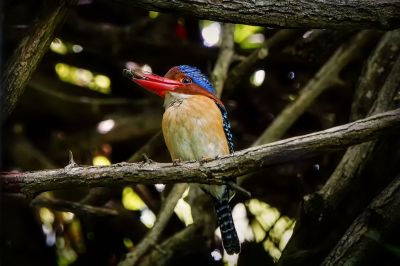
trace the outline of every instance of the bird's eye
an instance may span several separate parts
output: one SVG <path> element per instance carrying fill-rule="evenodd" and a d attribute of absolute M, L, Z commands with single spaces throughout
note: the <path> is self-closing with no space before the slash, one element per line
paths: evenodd
<path fill-rule="evenodd" d="M 187 84 L 191 83 L 192 81 L 190 78 L 186 77 L 182 79 L 182 83 Z"/>

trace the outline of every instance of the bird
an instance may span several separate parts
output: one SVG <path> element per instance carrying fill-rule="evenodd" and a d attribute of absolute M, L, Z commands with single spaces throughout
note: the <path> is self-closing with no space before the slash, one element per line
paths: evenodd
<path fill-rule="evenodd" d="M 171 68 L 163 77 L 136 69 L 130 70 L 124 69 L 124 75 L 143 88 L 164 98 L 164 112 L 162 122 L 162 130 L 165 142 L 173 161 L 199 161 L 211 159 L 234 153 L 233 137 L 227 112 L 222 102 L 216 95 L 215 89 L 210 81 L 198 68 L 187 65 L 180 65 Z M 213 198 L 215 211 L 221 234 L 222 242 L 227 254 L 236 254 L 240 252 L 240 243 L 234 223 L 229 203 L 230 189 L 227 185 L 201 185 L 199 186 Z"/>

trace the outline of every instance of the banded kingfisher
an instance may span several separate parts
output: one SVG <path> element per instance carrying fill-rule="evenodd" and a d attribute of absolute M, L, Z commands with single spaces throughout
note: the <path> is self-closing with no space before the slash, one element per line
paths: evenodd
<path fill-rule="evenodd" d="M 204 74 L 197 68 L 186 65 L 174 66 L 162 77 L 150 73 L 146 73 L 136 70 L 124 70 L 124 74 L 134 82 L 147 90 L 164 98 L 164 106 L 165 110 L 162 121 L 162 129 L 166 145 L 173 160 L 202 160 L 230 154 L 234 152 L 233 138 L 226 110 L 220 99 L 216 96 L 214 87 Z M 229 203 L 229 187 L 225 185 L 200 185 L 202 189 L 213 197 L 215 210 L 224 248 L 228 254 L 240 253 L 240 244 L 233 220 Z"/>

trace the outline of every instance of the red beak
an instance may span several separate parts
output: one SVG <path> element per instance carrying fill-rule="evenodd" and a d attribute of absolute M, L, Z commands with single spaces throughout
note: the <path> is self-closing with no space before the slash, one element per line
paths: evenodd
<path fill-rule="evenodd" d="M 182 83 L 175 80 L 170 79 L 166 78 L 150 73 L 144 73 L 139 70 L 132 70 L 124 69 L 123 74 L 137 84 L 149 91 L 155 93 L 163 98 L 167 92 L 174 91 L 177 87 L 182 87 Z"/>

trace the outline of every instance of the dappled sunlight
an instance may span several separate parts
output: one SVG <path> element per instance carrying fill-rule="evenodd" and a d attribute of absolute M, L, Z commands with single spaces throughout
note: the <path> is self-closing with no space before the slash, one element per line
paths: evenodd
<path fill-rule="evenodd" d="M 235 42 L 239 44 L 242 49 L 252 49 L 262 47 L 260 46 L 264 43 L 265 37 L 263 33 L 262 35 L 263 28 L 258 26 L 253 26 L 238 24 L 236 24 L 235 27 L 234 34 L 234 38 Z"/>
<path fill-rule="evenodd" d="M 247 209 L 256 217 L 251 223 L 251 225 L 254 235 L 255 241 L 259 243 L 262 242 L 265 249 L 275 260 L 279 259 L 281 252 L 284 248 L 292 235 L 295 222 L 294 220 L 286 216 L 282 216 L 278 210 L 268 204 L 257 199 L 252 199 L 246 202 Z"/>
<path fill-rule="evenodd" d="M 250 81 L 253 86 L 258 87 L 262 85 L 265 79 L 266 72 L 264 71 L 266 70 L 256 70 L 250 77 Z"/>
<path fill-rule="evenodd" d="M 83 51 L 83 47 L 81 45 L 77 44 L 69 43 L 70 42 L 65 42 L 58 38 L 56 38 L 51 42 L 50 46 L 50 50 L 55 53 L 62 55 L 66 55 L 69 53 L 80 53 Z"/>
<path fill-rule="evenodd" d="M 95 166 L 100 166 L 111 165 L 111 163 L 109 159 L 105 156 L 101 155 L 96 155 L 98 156 L 93 157 L 92 164 Z"/>
<path fill-rule="evenodd" d="M 218 45 L 220 40 L 221 25 L 222 24 L 218 22 L 206 21 L 201 21 L 200 26 L 201 24 L 202 29 L 201 30 L 201 34 L 203 38 L 203 44 L 208 47 L 210 47 Z"/>
<path fill-rule="evenodd" d="M 153 11 L 149 11 L 149 18 L 154 19 L 158 17 L 159 16 L 159 12 Z"/>
<path fill-rule="evenodd" d="M 157 191 L 161 193 L 162 192 L 165 190 L 166 185 L 164 184 L 156 184 L 154 185 Z"/>
<path fill-rule="evenodd" d="M 67 47 L 60 39 L 56 38 L 51 42 L 50 47 L 51 51 L 52 51 L 59 54 L 64 55 L 68 53 L 68 49 Z"/>
<path fill-rule="evenodd" d="M 67 223 L 69 223 L 73 221 L 75 217 L 75 214 L 71 212 L 61 212 L 62 218 L 63 216 L 63 221 Z"/>
<path fill-rule="evenodd" d="M 115 125 L 115 121 L 112 119 L 108 119 L 101 121 L 97 126 L 97 131 L 101 134 L 105 134 L 109 132 L 113 129 Z"/>
<path fill-rule="evenodd" d="M 129 250 L 131 250 L 134 246 L 134 245 L 133 241 L 129 238 L 125 237 L 124 239 L 123 237 L 123 243 L 125 247 Z"/>
<path fill-rule="evenodd" d="M 154 224 L 156 220 L 156 216 L 150 209 L 146 208 L 145 208 L 141 210 L 141 212 L 140 219 L 143 224 L 147 227 L 149 228 L 153 227 Z"/>
<path fill-rule="evenodd" d="M 86 69 L 76 67 L 63 63 L 57 63 L 55 66 L 55 71 L 58 75 L 59 79 L 65 82 L 73 84 L 77 86 L 89 88 L 89 89 L 105 94 L 109 94 L 111 91 L 111 83 L 110 78 L 106 76 L 101 74 L 96 74 Z"/>
<path fill-rule="evenodd" d="M 178 216 L 178 217 L 186 226 L 192 224 L 193 222 L 193 218 L 191 212 L 191 206 L 186 202 L 184 198 L 187 197 L 190 188 L 187 188 L 180 199 L 178 200 L 177 204 L 174 209 L 175 214 Z"/>
<path fill-rule="evenodd" d="M 146 205 L 143 201 L 134 191 L 131 187 L 125 187 L 122 192 L 122 203 L 123 205 L 126 209 L 135 211 L 142 210 L 148 207 Z"/>
<path fill-rule="evenodd" d="M 156 219 L 156 215 L 149 209 L 145 203 L 135 191 L 130 187 L 125 187 L 122 192 L 122 203 L 124 207 L 125 208 L 129 210 L 136 211 L 140 211 L 140 220 L 145 226 L 149 228 L 153 227 L 154 224 Z"/>

